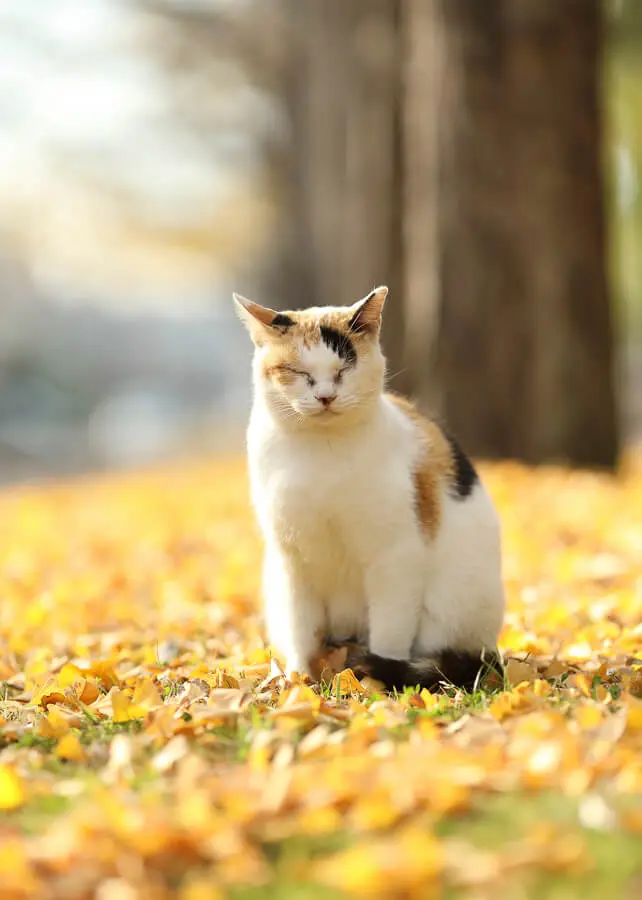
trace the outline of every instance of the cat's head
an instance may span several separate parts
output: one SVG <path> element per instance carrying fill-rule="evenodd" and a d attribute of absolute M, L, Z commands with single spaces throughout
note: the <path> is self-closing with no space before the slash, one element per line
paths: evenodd
<path fill-rule="evenodd" d="M 315 307 L 297 311 L 276 312 L 234 294 L 237 311 L 249 332 L 255 347 L 254 372 L 255 389 L 261 393 L 273 414 L 285 422 L 325 426 L 352 418 L 374 402 L 383 389 L 385 362 L 379 344 L 382 308 L 389 289 L 383 286 L 375 289 L 363 299 L 348 307 Z"/>

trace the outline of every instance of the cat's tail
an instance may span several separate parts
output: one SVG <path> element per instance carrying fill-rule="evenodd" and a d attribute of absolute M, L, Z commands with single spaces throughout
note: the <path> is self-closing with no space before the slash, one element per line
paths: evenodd
<path fill-rule="evenodd" d="M 388 691 L 396 690 L 400 692 L 406 687 L 416 687 L 432 690 L 440 686 L 454 686 L 472 692 L 484 683 L 488 675 L 495 673 L 503 679 L 501 660 L 496 650 L 482 650 L 478 652 L 451 650 L 444 650 L 430 657 L 419 657 L 407 660 L 398 660 L 383 657 L 360 648 L 350 654 L 347 663 L 355 672 L 358 677 L 367 676 L 384 684 Z"/>

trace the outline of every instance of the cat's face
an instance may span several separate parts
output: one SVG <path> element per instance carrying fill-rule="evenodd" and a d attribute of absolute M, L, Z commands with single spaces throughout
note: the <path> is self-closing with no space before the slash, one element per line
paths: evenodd
<path fill-rule="evenodd" d="M 248 330 L 255 346 L 254 372 L 256 389 L 261 391 L 272 412 L 281 420 L 299 424 L 303 422 L 325 426 L 355 415 L 378 396 L 383 388 L 385 363 L 379 344 L 381 313 L 387 293 L 387 287 L 379 287 L 362 300 L 348 307 L 320 307 L 297 311 L 278 313 L 235 295 L 237 310 Z"/>

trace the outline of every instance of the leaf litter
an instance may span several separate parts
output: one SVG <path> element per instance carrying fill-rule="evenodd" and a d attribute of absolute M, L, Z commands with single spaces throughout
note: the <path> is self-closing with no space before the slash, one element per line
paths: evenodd
<path fill-rule="evenodd" d="M 316 885 L 322 896 L 422 897 L 475 890 L 475 896 L 516 896 L 513 885 L 560 874 L 577 886 L 598 864 L 591 835 L 614 835 L 634 861 L 642 852 L 642 459 L 632 456 L 618 478 L 549 468 L 533 470 L 513 464 L 486 465 L 483 472 L 503 518 L 507 615 L 501 639 L 506 674 L 469 695 L 445 686 L 441 694 L 411 691 L 390 697 L 344 668 L 345 652 L 333 651 L 317 662 L 324 679 L 319 685 L 304 675 L 289 682 L 264 645 L 258 605 L 261 548 L 250 511 L 243 464 L 238 461 L 4 492 L 0 557 L 0 898 L 209 899 L 230 896 L 303 896 L 305 885 Z M 622 892 L 642 876 L 631 862 Z"/>

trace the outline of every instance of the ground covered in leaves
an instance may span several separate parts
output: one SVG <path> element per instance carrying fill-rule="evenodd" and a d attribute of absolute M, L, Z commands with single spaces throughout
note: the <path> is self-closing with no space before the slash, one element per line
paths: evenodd
<path fill-rule="evenodd" d="M 618 478 L 503 465 L 483 470 L 504 522 L 505 572 L 509 609 L 501 644 L 507 659 L 506 682 L 468 695 L 452 690 L 386 698 L 346 673 L 319 686 L 271 676 L 257 613 L 260 548 L 249 509 L 243 465 L 239 462 L 4 493 L 0 501 L 0 897 L 123 900 L 364 897 L 637 898 L 642 893 L 642 465 L 635 457 Z"/>

